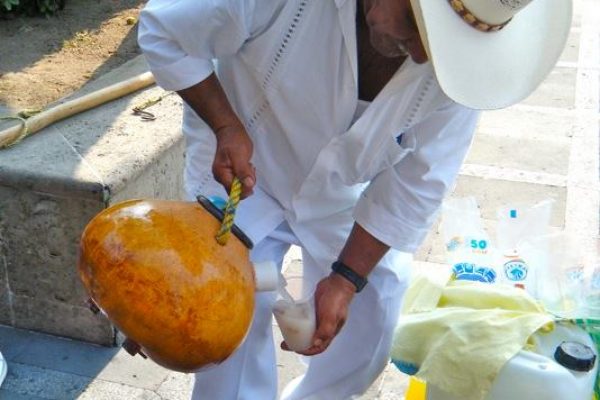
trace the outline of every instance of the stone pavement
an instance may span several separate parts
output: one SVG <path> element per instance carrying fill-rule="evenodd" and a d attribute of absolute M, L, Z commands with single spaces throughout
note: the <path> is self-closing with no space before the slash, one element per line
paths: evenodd
<path fill-rule="evenodd" d="M 473 147 L 463 168 L 453 196 L 476 196 L 488 228 L 494 229 L 496 208 L 509 200 L 532 204 L 548 197 L 556 200 L 551 225 L 572 232 L 587 249 L 594 249 L 599 243 L 599 201 L 600 47 L 600 3 L 596 0 L 575 0 L 575 18 L 567 46 L 557 66 L 538 90 L 522 103 L 504 110 L 485 113 L 481 120 Z M 119 349 L 102 347 L 0 326 L 0 350 L 8 361 L 9 373 L 0 390 L 0 399 L 14 400 L 65 399 L 117 400 L 122 399 L 188 399 L 192 382 L 190 375 L 170 372 L 138 357 L 133 358 Z M 406 385 L 406 377 L 390 366 L 362 399 L 402 399 Z M 437 230 L 433 229 L 417 256 L 416 269 L 431 271 L 444 262 L 442 244 Z M 302 371 L 302 366 L 294 354 L 279 352 L 278 365 L 281 378 L 280 387 Z M 300 260 L 297 252 L 290 252 L 286 265 L 291 269 L 299 268 Z"/>
<path fill-rule="evenodd" d="M 7 379 L 0 389 L 0 400 L 40 400 L 44 399 L 117 400 L 143 399 L 148 400 L 189 400 L 192 384 L 192 375 L 172 372 L 138 356 L 132 357 L 121 348 L 109 348 L 32 332 L 0 326 L 0 349 L 8 361 L 9 371 Z M 367 399 L 400 399 L 404 392 L 407 379 L 390 365 L 375 384 L 363 398 Z M 280 390 L 292 379 L 302 373 L 303 366 L 295 354 L 278 350 L 278 365 L 280 377 Z M 298 249 L 294 248 L 286 259 L 287 272 L 296 273 L 302 267 Z M 278 342 L 282 340 L 278 328 L 274 324 L 274 333 Z"/>

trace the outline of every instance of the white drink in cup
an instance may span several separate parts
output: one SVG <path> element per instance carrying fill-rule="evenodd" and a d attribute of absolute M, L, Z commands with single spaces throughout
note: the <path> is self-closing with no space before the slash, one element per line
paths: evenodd
<path fill-rule="evenodd" d="M 316 321 L 314 301 L 314 288 L 308 288 L 304 283 L 302 277 L 296 277 L 287 278 L 287 285 L 280 288 L 278 299 L 273 308 L 273 313 L 281 331 L 285 342 L 290 349 L 294 351 L 303 351 L 307 349 L 311 346 L 313 336 L 316 329 Z"/>

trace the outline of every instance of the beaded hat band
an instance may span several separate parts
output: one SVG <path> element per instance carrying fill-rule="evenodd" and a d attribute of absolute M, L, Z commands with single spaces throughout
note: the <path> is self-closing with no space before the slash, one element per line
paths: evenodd
<path fill-rule="evenodd" d="M 464 4 L 462 0 L 448 0 L 451 6 L 456 13 L 467 23 L 476 29 L 483 32 L 493 32 L 498 31 L 505 27 L 511 20 L 510 19 L 500 24 L 491 24 L 484 22 L 480 20 L 475 16 L 472 13 Z"/>

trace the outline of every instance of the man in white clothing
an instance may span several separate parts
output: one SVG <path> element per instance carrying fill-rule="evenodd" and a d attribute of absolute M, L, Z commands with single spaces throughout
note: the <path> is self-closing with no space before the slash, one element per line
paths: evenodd
<path fill-rule="evenodd" d="M 393 330 L 408 275 L 410 256 L 423 240 L 448 189 L 452 186 L 471 141 L 478 115 L 474 108 L 500 108 L 522 99 L 534 89 L 554 65 L 567 33 L 571 2 L 560 0 L 556 11 L 544 0 L 479 0 L 150 0 L 140 17 L 139 41 L 159 85 L 178 92 L 185 101 L 183 128 L 187 143 L 185 183 L 190 200 L 199 194 L 225 197 L 235 176 L 243 183 L 243 200 L 239 207 L 235 221 L 256 244 L 251 256 L 256 261 L 272 260 L 280 264 L 291 243 L 302 247 L 305 279 L 316 286 L 317 329 L 311 347 L 302 354 L 309 356 L 307 372 L 285 388 L 283 399 L 346 399 L 364 392 L 386 365 Z M 193 398 L 222 399 L 268 399 L 277 397 L 276 363 L 271 328 L 271 310 L 274 294 L 259 294 L 253 324 L 245 343 L 225 362 L 197 375 Z M 540 56 L 517 69 L 506 58 L 509 45 L 523 38 L 524 30 L 535 17 L 542 23 L 527 33 L 531 46 L 521 51 L 530 53 L 538 37 L 552 43 L 539 51 Z"/>

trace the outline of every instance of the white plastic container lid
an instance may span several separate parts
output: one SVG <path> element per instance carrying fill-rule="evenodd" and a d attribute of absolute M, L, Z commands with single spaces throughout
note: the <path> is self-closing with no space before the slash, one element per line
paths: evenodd
<path fill-rule="evenodd" d="M 263 291 L 274 291 L 278 289 L 279 281 L 279 272 L 276 264 L 272 261 L 263 261 L 254 263 L 256 291 L 262 292 Z"/>

